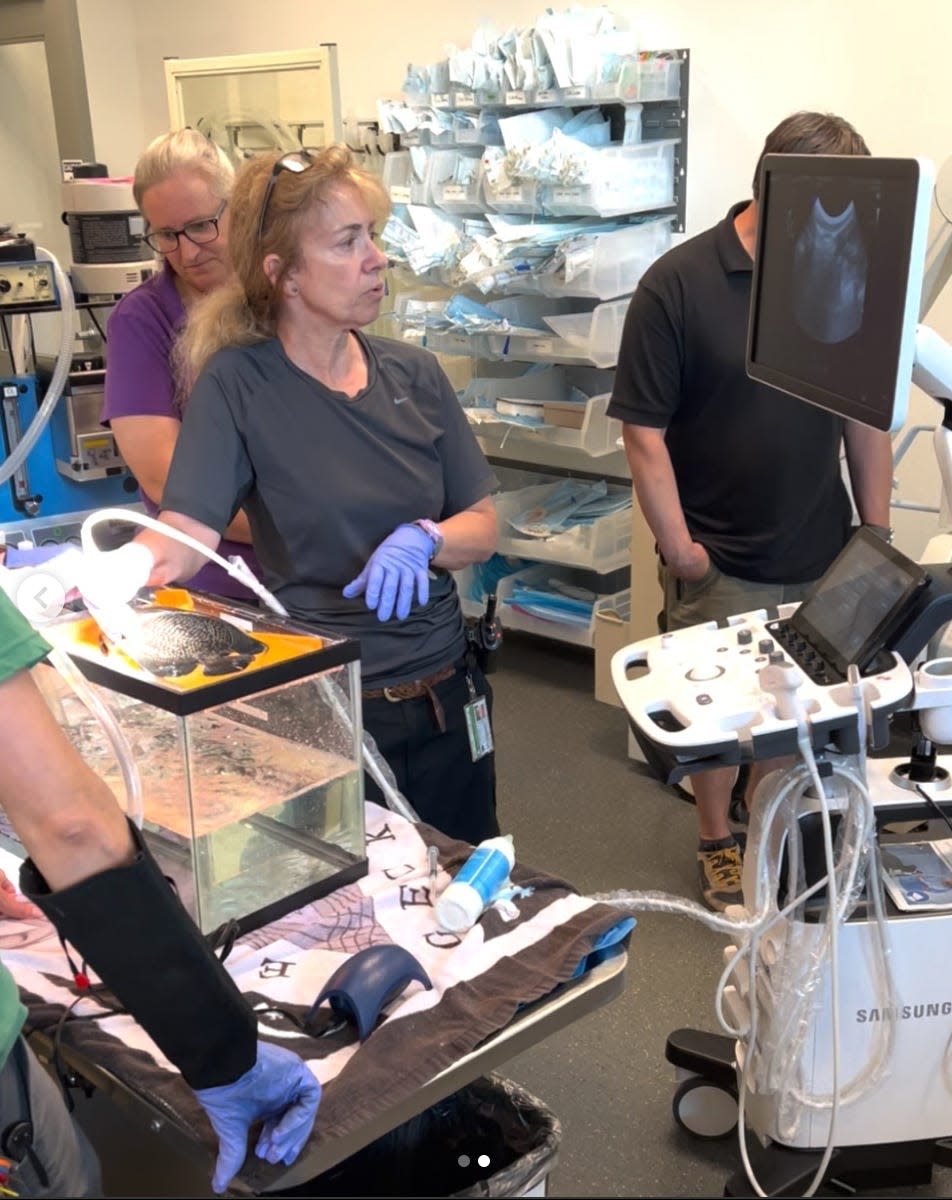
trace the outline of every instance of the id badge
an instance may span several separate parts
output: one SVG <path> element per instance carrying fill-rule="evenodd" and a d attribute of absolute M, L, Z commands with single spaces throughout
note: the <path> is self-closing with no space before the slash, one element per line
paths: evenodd
<path fill-rule="evenodd" d="M 477 696 L 464 706 L 464 711 L 471 756 L 474 762 L 492 752 L 494 748 L 487 703 L 485 697 Z"/>

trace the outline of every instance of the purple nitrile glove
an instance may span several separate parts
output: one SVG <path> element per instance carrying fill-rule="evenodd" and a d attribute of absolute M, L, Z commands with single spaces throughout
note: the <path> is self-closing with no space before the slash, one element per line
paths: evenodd
<path fill-rule="evenodd" d="M 357 577 L 345 586 L 342 593 L 346 599 L 364 594 L 367 607 L 376 610 L 379 621 L 389 620 L 395 609 L 397 618 L 403 621 L 409 613 L 416 592 L 418 602 L 425 606 L 429 597 L 429 563 L 435 549 L 433 539 L 417 524 L 403 524 L 381 542 Z"/>
<path fill-rule="evenodd" d="M 219 1151 L 211 1188 L 218 1194 L 224 1193 L 246 1158 L 248 1130 L 253 1123 L 263 1119 L 264 1125 L 255 1148 L 255 1155 L 271 1163 L 289 1165 L 297 1158 L 311 1131 L 321 1097 L 321 1085 L 302 1059 L 290 1050 L 258 1041 L 256 1065 L 231 1084 L 195 1090 L 195 1094 L 205 1110 L 219 1140 Z"/>

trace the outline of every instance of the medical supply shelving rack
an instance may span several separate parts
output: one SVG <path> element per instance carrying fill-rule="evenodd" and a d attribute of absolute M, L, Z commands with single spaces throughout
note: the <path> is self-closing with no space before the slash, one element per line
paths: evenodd
<path fill-rule="evenodd" d="M 401 136 L 401 149 L 385 159 L 383 179 L 394 203 L 419 203 L 464 216 L 495 212 L 571 217 L 618 218 L 637 214 L 643 221 L 597 235 L 591 262 L 569 282 L 520 279 L 504 291 L 476 297 L 503 313 L 518 306 L 548 321 L 549 331 L 532 334 L 426 332 L 424 345 L 439 355 L 468 360 L 470 378 L 493 387 L 518 364 L 548 364 L 569 370 L 580 367 L 603 379 L 603 386 L 590 394 L 579 429 L 556 426 L 531 427 L 482 419 L 473 428 L 501 480 L 499 553 L 529 561 L 530 582 L 548 572 L 570 586 L 584 585 L 598 596 L 594 607 L 630 608 L 633 595 L 620 573 L 632 567 L 631 511 L 610 514 L 594 524 L 543 540 L 520 537 L 506 523 L 506 513 L 533 483 L 540 488 L 562 477 L 604 479 L 612 491 L 632 485 L 620 439 L 621 425 L 605 415 L 628 301 L 643 271 L 669 246 L 670 232 L 684 232 L 686 199 L 689 51 L 682 49 L 640 55 L 610 84 L 532 92 L 476 92 L 460 89 L 437 95 L 405 97 L 413 105 L 469 115 L 465 127 L 433 140 Z M 478 162 L 456 182 L 454 155 L 479 160 L 492 118 L 553 106 L 598 107 L 610 123 L 612 144 L 597 152 L 593 176 L 584 183 L 552 186 L 524 182 L 493 188 Z M 506 625 L 564 641 L 591 645 L 594 625 L 587 631 L 510 611 L 503 614 Z M 439 278 L 409 279 L 402 271 L 395 276 L 394 317 L 399 323 L 417 286 L 444 283 Z M 625 115 L 640 105 L 641 141 L 624 145 Z M 428 144 L 427 165 L 421 178 L 413 169 L 407 143 Z M 499 587 L 508 595 L 514 576 Z M 464 595 L 464 606 L 477 603 Z"/>

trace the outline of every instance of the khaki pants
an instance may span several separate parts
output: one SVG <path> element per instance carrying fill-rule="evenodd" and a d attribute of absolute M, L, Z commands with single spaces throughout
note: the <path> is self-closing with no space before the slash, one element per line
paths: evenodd
<path fill-rule="evenodd" d="M 775 609 L 780 603 L 800 602 L 813 583 L 785 584 L 771 584 L 744 580 L 724 574 L 712 563 L 704 576 L 700 580 L 689 582 L 677 578 L 659 561 L 659 581 L 663 590 L 664 606 L 658 625 L 664 624 L 663 633 L 714 620 L 723 622 L 727 617 L 760 609 Z"/>

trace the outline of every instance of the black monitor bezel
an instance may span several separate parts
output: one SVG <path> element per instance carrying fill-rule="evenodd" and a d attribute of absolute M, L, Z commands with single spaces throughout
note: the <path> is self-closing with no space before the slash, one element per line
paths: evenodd
<path fill-rule="evenodd" d="M 915 215 L 909 231 L 906 277 L 892 323 L 895 341 L 895 376 L 891 381 L 892 405 L 888 418 L 876 409 L 842 393 L 834 392 L 756 359 L 764 265 L 763 255 L 754 256 L 746 354 L 746 370 L 749 377 L 846 418 L 885 431 L 898 431 L 905 422 L 914 356 L 915 334 L 921 297 L 924 253 L 928 229 L 931 171 L 925 160 L 914 158 L 889 158 L 854 155 L 767 154 L 762 159 L 759 177 L 757 246 L 764 246 L 764 227 L 770 216 L 770 191 L 777 175 L 800 177 L 809 176 L 899 180 L 914 185 L 917 199 Z"/>
<path fill-rule="evenodd" d="M 926 569 L 903 554 L 871 529 L 861 525 L 856 531 L 822 577 L 815 583 L 790 619 L 791 627 L 803 637 L 845 678 L 850 665 L 855 664 L 861 672 L 874 660 L 879 652 L 888 648 L 888 636 L 900 625 L 902 617 L 921 588 L 929 582 L 929 575 Z M 840 575 L 842 561 L 855 553 L 859 543 L 874 550 L 882 559 L 902 568 L 907 578 L 906 586 L 889 610 L 868 635 L 857 652 L 848 658 L 822 634 L 815 628 L 810 619 L 811 603 L 821 596 L 832 577 Z"/>

